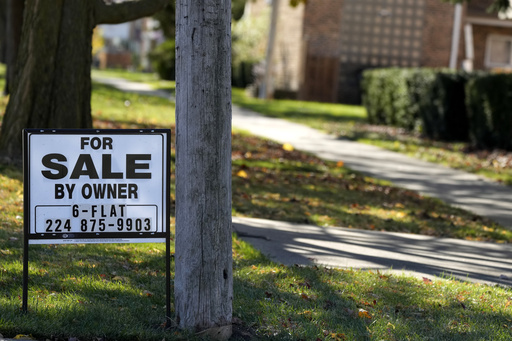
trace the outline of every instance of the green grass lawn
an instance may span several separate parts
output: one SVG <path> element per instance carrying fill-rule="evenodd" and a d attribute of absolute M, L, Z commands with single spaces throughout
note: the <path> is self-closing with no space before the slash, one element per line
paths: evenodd
<path fill-rule="evenodd" d="M 434 278 L 422 279 L 354 269 L 328 269 L 321 267 L 285 266 L 271 262 L 248 244 L 233 236 L 234 312 L 236 339 L 312 340 L 508 340 L 512 338 L 512 293 L 510 289 Z M 192 339 L 191 335 L 171 327 L 165 322 L 165 244 L 38 245 L 30 247 L 29 313 L 21 314 L 23 196 L 22 175 L 19 170 L 0 166 L 0 335 L 11 337 L 21 334 L 44 340 L 157 340 Z M 328 162 L 270 141 L 234 132 L 232 152 L 233 172 L 233 215 L 313 223 L 319 225 L 330 224 L 377 230 L 398 231 L 509 243 L 512 239 L 510 231 L 474 215 L 409 191 L 393 187 L 388 183 L 357 174 L 337 163 Z M 169 102 L 123 93 L 106 86 L 94 85 L 92 103 L 95 128 L 172 127 L 174 107 Z"/>

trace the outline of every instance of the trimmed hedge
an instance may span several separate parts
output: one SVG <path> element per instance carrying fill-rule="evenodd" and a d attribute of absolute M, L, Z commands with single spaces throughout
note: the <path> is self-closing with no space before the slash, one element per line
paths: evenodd
<path fill-rule="evenodd" d="M 469 133 L 469 122 L 465 102 L 466 97 L 465 90 L 465 86 L 469 79 L 476 77 L 476 74 L 458 72 L 460 73 L 439 72 L 436 73 L 424 102 L 420 109 L 420 113 L 422 120 L 424 134 L 431 138 L 441 140 L 448 140 L 467 141 Z"/>
<path fill-rule="evenodd" d="M 478 147 L 512 149 L 512 75 L 508 74 L 496 74 L 482 76 L 470 80 L 466 86 L 467 99 L 466 102 L 470 124 L 469 136 L 472 143 Z"/>
<path fill-rule="evenodd" d="M 362 98 L 362 105 L 366 108 L 368 121 L 371 124 L 385 124 L 386 122 L 382 104 L 381 103 L 381 91 L 385 77 L 382 75 L 385 74 L 384 69 L 376 69 L 374 70 L 367 70 L 363 72 L 363 77 L 361 82 Z"/>
<path fill-rule="evenodd" d="M 384 124 L 402 127 L 408 130 L 419 130 L 430 138 L 444 140 L 455 140 L 464 141 L 468 139 L 469 131 L 469 123 L 465 101 L 465 86 L 468 80 L 483 75 L 479 73 L 459 73 L 446 69 L 419 68 L 413 69 L 406 69 L 391 68 L 385 69 L 366 70 L 363 74 L 363 105 L 367 108 L 369 122 L 373 124 Z"/>
<path fill-rule="evenodd" d="M 414 69 L 390 68 L 388 69 L 380 69 L 368 70 L 363 73 L 362 89 L 363 97 L 362 96 L 363 104 L 367 109 L 369 122 L 373 124 L 384 124 L 402 127 L 409 130 L 413 130 L 417 127 L 420 116 L 420 109 L 432 81 L 435 77 L 435 71 L 431 69 Z"/>

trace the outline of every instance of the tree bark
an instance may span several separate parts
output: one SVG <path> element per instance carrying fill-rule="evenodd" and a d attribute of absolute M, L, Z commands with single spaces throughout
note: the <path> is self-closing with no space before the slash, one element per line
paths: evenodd
<path fill-rule="evenodd" d="M 113 4 L 107 4 L 102 0 L 95 0 L 96 24 L 117 24 L 138 19 L 139 18 L 149 16 L 161 10 L 165 5 L 169 3 L 169 0 L 147 0 L 129 1 Z"/>
<path fill-rule="evenodd" d="M 230 57 L 231 43 L 230 20 L 230 0 L 191 1 L 178 0 L 176 6 L 177 31 L 176 36 L 176 240 L 175 267 L 175 299 L 176 317 L 180 327 L 195 331 L 208 330 L 211 338 L 227 338 L 231 333 L 232 303 L 233 298 L 232 277 L 231 202 L 231 116 Z"/>
<path fill-rule="evenodd" d="M 6 7 L 6 28 L 5 32 L 6 36 L 5 43 L 5 62 L 7 67 L 6 72 L 6 80 L 4 94 L 9 94 L 11 91 L 11 83 L 15 76 L 15 62 L 17 58 L 17 55 L 20 42 L 24 7 L 24 1 L 11 0 L 7 0 Z"/>
<path fill-rule="evenodd" d="M 6 61 L 6 40 L 7 20 L 7 4 L 8 0 L 0 0 L 0 63 L 5 63 Z"/>
<path fill-rule="evenodd" d="M 105 13 L 97 13 L 99 0 L 85 0 L 81 1 L 65 0 L 40 1 L 36 0 L 26 0 L 21 39 L 15 69 L 15 76 L 11 81 L 11 95 L 2 124 L 0 138 L 0 162 L 21 165 L 21 129 L 26 128 L 92 128 L 92 122 L 90 104 L 91 86 L 90 71 L 91 65 L 92 35 L 93 29 L 98 22 L 98 17 L 104 22 L 109 20 L 109 15 L 114 17 L 117 22 L 135 19 L 150 13 L 147 9 L 134 13 L 127 10 L 124 3 L 110 5 Z M 167 0 L 138 0 L 130 3 L 138 3 L 138 7 L 129 7 L 132 11 L 146 6 L 154 11 L 163 8 Z M 115 12 L 118 5 L 121 14 Z"/>

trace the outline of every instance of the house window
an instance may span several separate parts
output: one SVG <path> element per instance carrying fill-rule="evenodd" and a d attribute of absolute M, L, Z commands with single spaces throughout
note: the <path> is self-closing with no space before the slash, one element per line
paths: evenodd
<path fill-rule="evenodd" d="M 485 66 L 490 68 L 497 67 L 512 67 L 512 36 L 491 35 L 488 37 L 486 51 Z"/>

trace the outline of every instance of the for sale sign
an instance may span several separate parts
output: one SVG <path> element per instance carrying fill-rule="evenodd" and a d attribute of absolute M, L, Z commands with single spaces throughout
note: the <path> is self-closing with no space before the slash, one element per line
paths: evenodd
<path fill-rule="evenodd" d="M 47 130 L 25 129 L 24 134 L 25 219 L 25 232 L 30 244 L 141 242 L 165 242 L 169 221 L 169 197 L 170 131 L 165 129 L 143 130 Z"/>

